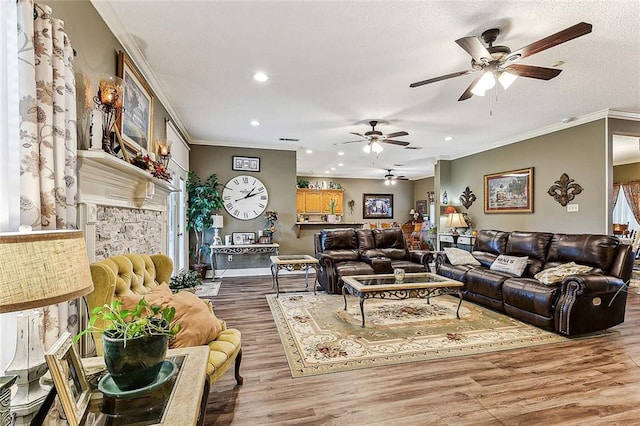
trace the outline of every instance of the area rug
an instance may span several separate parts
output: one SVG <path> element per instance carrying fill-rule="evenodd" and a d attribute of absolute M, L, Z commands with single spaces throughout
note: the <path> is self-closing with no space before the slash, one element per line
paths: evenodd
<path fill-rule="evenodd" d="M 448 296 L 432 298 L 429 305 L 424 299 L 391 300 L 371 299 L 364 302 L 366 327 L 362 328 L 359 300 L 353 297 L 347 297 L 348 305 L 345 312 L 343 296 L 305 293 L 293 295 L 282 294 L 277 298 L 272 294 L 266 296 L 280 336 L 293 378 L 365 368 L 491 352 L 568 341 L 572 339 L 546 331 L 466 301 L 461 304 L 460 319 L 455 318 L 458 299 Z"/>
<path fill-rule="evenodd" d="M 219 281 L 205 282 L 201 285 L 197 286 L 195 290 L 195 294 L 199 297 L 213 297 L 217 296 L 221 285 L 221 280 L 217 280 Z"/>

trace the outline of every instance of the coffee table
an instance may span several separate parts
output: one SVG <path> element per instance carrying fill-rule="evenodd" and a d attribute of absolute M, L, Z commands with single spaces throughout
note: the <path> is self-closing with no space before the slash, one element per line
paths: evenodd
<path fill-rule="evenodd" d="M 459 319 L 459 312 L 462 301 L 462 293 L 461 291 L 464 283 L 431 273 L 406 273 L 402 282 L 397 282 L 393 274 L 361 275 L 342 277 L 343 281 L 342 293 L 344 298 L 344 310 L 348 309 L 346 297 L 347 292 L 354 296 L 359 297 L 359 301 L 362 318 L 362 323 L 361 327 L 365 327 L 364 303 L 366 299 L 378 297 L 386 299 L 426 298 L 428 304 L 431 297 L 443 295 L 456 295 L 460 298 L 455 316 Z"/>
<path fill-rule="evenodd" d="M 282 268 L 289 271 L 298 270 L 305 270 L 305 290 L 308 290 L 308 275 L 309 269 L 313 267 L 315 270 L 315 278 L 313 286 L 313 291 L 316 295 L 316 284 L 318 279 L 319 269 L 319 261 L 315 257 L 308 255 L 278 255 L 270 257 L 271 263 L 271 269 L 273 285 L 276 289 L 276 297 L 278 297 L 280 291 L 279 290 L 278 273 Z"/>

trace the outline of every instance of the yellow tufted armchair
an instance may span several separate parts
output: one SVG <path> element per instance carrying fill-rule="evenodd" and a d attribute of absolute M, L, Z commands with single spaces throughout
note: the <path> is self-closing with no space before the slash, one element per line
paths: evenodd
<path fill-rule="evenodd" d="M 173 268 L 172 260 L 168 256 L 160 254 L 156 255 L 127 254 L 110 257 L 90 265 L 95 290 L 86 297 L 90 313 L 94 308 L 106 304 L 110 305 L 115 298 L 125 295 L 138 294 L 144 294 L 162 283 L 169 283 Z M 208 343 L 210 350 L 207 371 L 211 385 L 235 362 L 235 377 L 237 384 L 241 385 L 244 379 L 238 374 L 242 357 L 241 340 L 241 332 L 236 329 L 227 329 L 225 321 L 221 321 L 222 331 L 216 339 Z M 94 333 L 94 339 L 98 355 L 103 355 L 101 333 Z M 98 320 L 95 326 L 102 327 Z"/>

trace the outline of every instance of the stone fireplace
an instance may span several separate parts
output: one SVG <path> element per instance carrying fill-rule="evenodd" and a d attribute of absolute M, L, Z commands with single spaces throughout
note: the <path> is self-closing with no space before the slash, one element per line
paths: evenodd
<path fill-rule="evenodd" d="M 114 255 L 130 253 L 140 253 L 151 254 L 167 252 L 167 222 L 168 194 L 178 190 L 167 182 L 153 177 L 147 172 L 100 150 L 78 151 L 78 198 L 79 228 L 85 232 L 86 243 L 90 263 Z"/>

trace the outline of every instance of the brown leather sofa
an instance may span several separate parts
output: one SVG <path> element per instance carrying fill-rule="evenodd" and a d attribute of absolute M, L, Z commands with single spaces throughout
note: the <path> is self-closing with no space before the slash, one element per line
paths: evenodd
<path fill-rule="evenodd" d="M 556 234 L 540 232 L 508 232 L 493 230 L 483 230 L 478 233 L 472 252 L 473 257 L 480 262 L 481 266 L 451 265 L 444 253 L 438 253 L 436 260 L 436 273 L 465 283 L 463 299 L 479 303 L 545 329 L 568 335 L 577 335 L 607 329 L 623 322 L 626 304 L 626 285 L 632 274 L 633 256 L 631 246 L 622 244 L 617 238 L 605 235 L 575 234 Z M 586 274 L 568 275 L 560 283 L 547 285 L 535 279 L 537 272 L 569 262 L 592 267 L 592 271 Z M 490 270 L 490 266 L 501 253 L 520 257 L 528 256 L 527 266 L 521 278 L 512 274 Z"/>
<path fill-rule="evenodd" d="M 432 253 L 428 251 L 412 251 L 407 248 L 402 228 L 371 229 L 363 229 L 342 228 L 338 229 L 325 229 L 314 235 L 315 254 L 319 261 L 320 269 L 318 280 L 323 290 L 335 294 L 342 294 L 342 276 L 379 274 L 386 273 L 393 273 L 394 268 L 402 268 L 408 273 L 431 271 L 428 264 L 432 259 Z"/>

